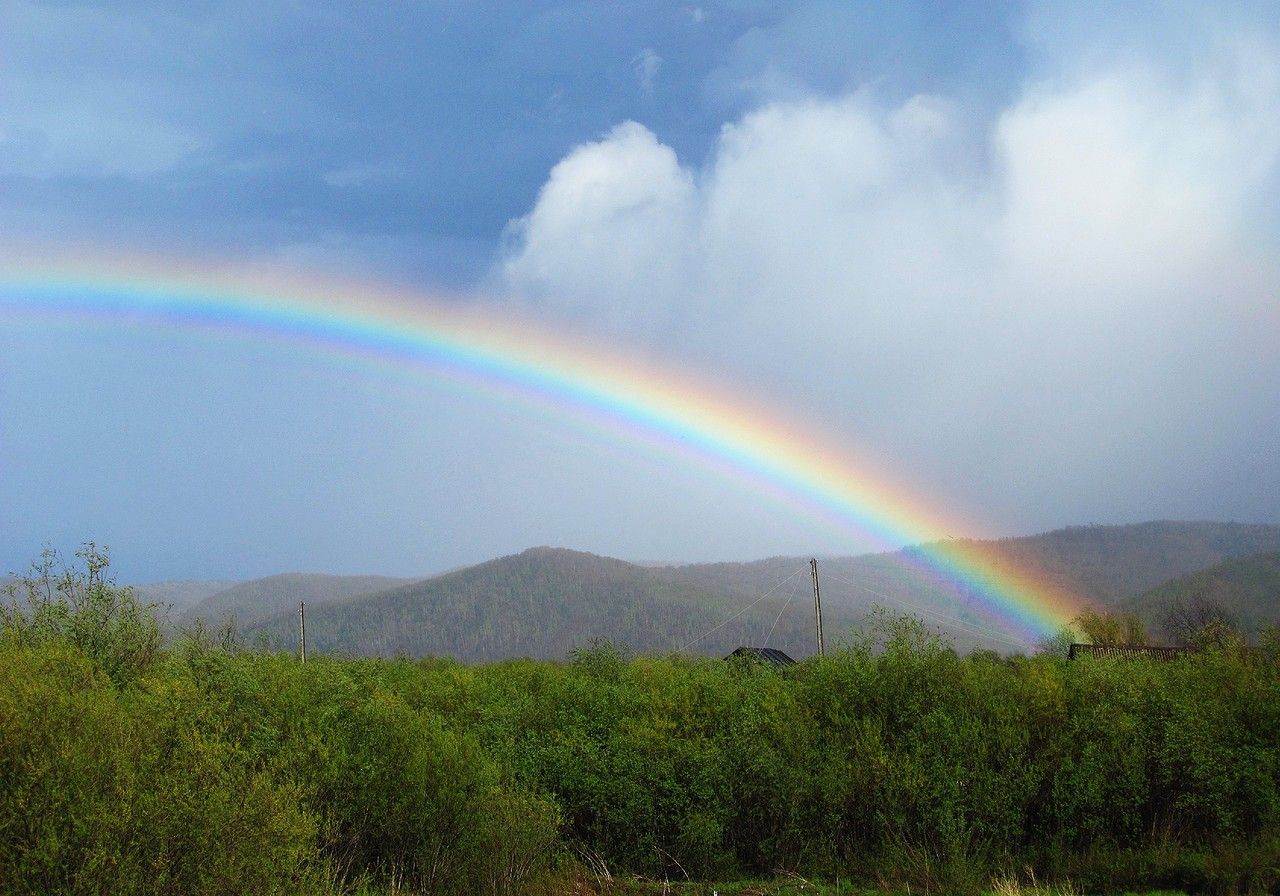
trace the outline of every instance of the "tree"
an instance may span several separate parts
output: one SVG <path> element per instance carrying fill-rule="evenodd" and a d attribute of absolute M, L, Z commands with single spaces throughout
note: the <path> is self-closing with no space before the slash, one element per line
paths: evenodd
<path fill-rule="evenodd" d="M 1194 593 L 1189 599 L 1175 598 L 1167 603 L 1162 614 L 1162 629 L 1171 640 L 1180 645 L 1190 647 L 1225 646 L 1240 639 L 1237 621 L 1222 604 L 1202 593 Z"/>
<path fill-rule="evenodd" d="M 1280 623 L 1274 623 L 1262 628 L 1258 634 L 1259 647 L 1262 654 L 1273 662 L 1280 663 Z"/>
<path fill-rule="evenodd" d="M 36 644 L 61 639 L 75 646 L 117 684 L 125 683 L 150 666 L 159 652 L 161 637 L 153 606 L 140 604 L 130 586 L 118 587 L 108 573 L 110 561 L 107 550 L 90 541 L 75 553 L 80 565 L 67 565 L 57 551 L 46 548 L 27 574 L 4 588 L 10 600 L 0 605 L 0 634 L 19 643 Z"/>
<path fill-rule="evenodd" d="M 1078 616 L 1073 624 L 1092 644 L 1105 646 L 1126 645 L 1145 645 L 1147 640 L 1144 626 L 1141 620 L 1135 613 L 1113 613 L 1088 609 Z"/>
<path fill-rule="evenodd" d="M 1035 646 L 1035 654 L 1054 656 L 1065 660 L 1069 655 L 1071 645 L 1079 640 L 1079 635 L 1069 626 L 1060 626 L 1054 634 L 1040 639 Z"/>

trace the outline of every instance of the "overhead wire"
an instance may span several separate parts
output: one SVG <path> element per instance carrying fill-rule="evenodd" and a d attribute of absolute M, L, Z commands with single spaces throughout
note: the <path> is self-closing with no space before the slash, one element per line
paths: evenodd
<path fill-rule="evenodd" d="M 767 647 L 770 639 L 776 627 L 782 616 L 793 601 L 800 589 L 799 584 L 800 580 L 797 578 L 793 585 L 791 593 L 776 617 L 773 623 L 765 637 L 762 644 L 762 648 Z"/>
<path fill-rule="evenodd" d="M 687 643 L 679 649 L 682 653 L 694 644 L 741 616 L 777 591 L 780 587 L 793 579 L 800 574 L 801 570 L 797 570 L 778 582 L 755 600 L 715 626 Z"/>

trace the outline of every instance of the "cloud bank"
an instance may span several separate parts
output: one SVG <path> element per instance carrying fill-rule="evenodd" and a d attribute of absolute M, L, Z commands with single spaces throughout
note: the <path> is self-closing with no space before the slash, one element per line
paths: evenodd
<path fill-rule="evenodd" d="M 958 98 L 924 93 L 888 104 L 873 87 L 769 101 L 723 127 L 705 164 L 691 166 L 643 125 L 631 120 L 569 153 L 553 168 L 530 213 L 512 223 L 496 279 L 514 300 L 570 323 L 711 369 L 726 370 L 745 388 L 805 407 L 945 500 L 989 509 L 993 524 L 1007 528 L 1160 515 L 1270 515 L 1280 499 L 1275 468 L 1258 449 L 1280 425 L 1277 401 L 1275 218 L 1280 132 L 1280 68 L 1276 42 L 1255 32 L 1216 33 L 1207 50 L 1172 66 L 1130 53 L 1071 69 L 1047 65 L 993 115 L 977 115 Z M 1259 479 L 1254 499 L 1238 500 Z"/>

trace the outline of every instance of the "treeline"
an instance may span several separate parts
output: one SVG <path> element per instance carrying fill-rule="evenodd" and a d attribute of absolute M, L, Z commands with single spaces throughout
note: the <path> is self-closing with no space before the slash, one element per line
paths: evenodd
<path fill-rule="evenodd" d="M 551 893 L 606 887 L 609 877 L 716 879 L 788 872 L 936 892 L 980 892 L 994 875 L 1033 869 L 1040 879 L 1070 879 L 1089 893 L 1161 886 L 1199 892 L 1273 892 L 1280 883 L 1280 643 L 1272 636 L 1258 650 L 1229 646 L 1168 663 L 959 655 L 910 619 L 887 618 L 862 641 L 782 671 L 745 661 L 626 656 L 606 645 L 576 653 L 569 662 L 515 661 L 472 667 L 450 661 L 308 659 L 249 652 L 198 633 L 162 650 L 147 612 L 98 570 L 44 578 L 26 612 L 0 610 L 0 891 L 7 893 Z"/>

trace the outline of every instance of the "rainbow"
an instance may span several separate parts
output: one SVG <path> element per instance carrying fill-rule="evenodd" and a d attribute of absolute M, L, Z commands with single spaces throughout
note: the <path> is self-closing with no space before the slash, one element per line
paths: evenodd
<path fill-rule="evenodd" d="M 81 322 L 87 320 L 127 321 L 149 326 L 224 331 L 298 343 L 377 364 L 402 365 L 542 409 L 681 458 L 775 500 L 786 502 L 842 531 L 870 535 L 889 547 L 920 544 L 911 554 L 936 575 L 978 597 L 993 620 L 1026 643 L 1054 633 L 1080 613 L 1082 602 L 1067 590 L 999 555 L 990 542 L 945 539 L 957 526 L 832 440 L 796 421 L 670 366 L 656 366 L 586 339 L 567 337 L 478 301 L 448 301 L 413 292 L 326 277 L 316 279 L 211 263 L 67 259 L 0 263 L 0 316 Z"/>

